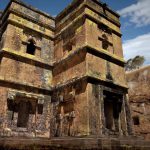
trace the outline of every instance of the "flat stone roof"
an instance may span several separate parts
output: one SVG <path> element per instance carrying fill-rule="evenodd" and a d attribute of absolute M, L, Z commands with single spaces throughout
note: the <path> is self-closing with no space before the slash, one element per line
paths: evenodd
<path fill-rule="evenodd" d="M 74 0 L 65 8 L 55 17 L 54 17 L 47 13 L 38 9 L 39 8 L 36 8 L 30 5 L 25 3 L 21 0 L 10 0 L 9 4 L 7 6 L 4 11 L 1 11 L 0 9 L 0 17 L 4 15 L 2 14 L 5 13 L 5 12 L 12 2 L 15 2 L 25 7 L 30 9 L 31 10 L 32 10 L 53 20 L 61 18 L 61 16 L 63 16 L 67 15 L 67 11 L 69 14 L 68 10 L 72 8 L 72 7 L 78 3 L 79 3 L 78 6 L 81 2 L 82 4 L 82 0 Z M 118 17 L 120 17 L 120 15 L 115 11 L 110 8 L 107 4 L 102 2 L 99 0 L 92 0 L 96 3 L 104 7 L 113 14 L 117 16 Z"/>
<path fill-rule="evenodd" d="M 51 15 L 40 10 L 39 9 L 27 4 L 20 0 L 10 0 L 10 1 L 5 9 L 2 13 L 2 17 L 3 15 L 7 10 L 8 8 L 11 4 L 13 2 L 17 3 L 31 10 L 33 10 L 33 11 L 38 13 L 53 20 L 55 20 L 55 18 L 51 16 Z"/>
<path fill-rule="evenodd" d="M 70 11 L 72 7 L 78 3 L 82 3 L 84 1 L 82 0 L 73 0 L 68 6 L 59 13 L 56 17 L 56 19 L 61 18 L 61 16 L 63 16 L 67 15 L 68 10 L 70 9 Z M 92 0 L 99 5 L 103 6 L 104 7 L 113 14 L 118 17 L 120 17 L 120 15 L 115 11 L 110 8 L 107 4 L 102 2 L 103 1 L 97 0 Z"/>

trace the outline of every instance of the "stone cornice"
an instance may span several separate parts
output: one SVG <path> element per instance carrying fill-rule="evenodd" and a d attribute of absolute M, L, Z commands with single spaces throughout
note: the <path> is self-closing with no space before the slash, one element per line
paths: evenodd
<path fill-rule="evenodd" d="M 21 13 L 18 11 L 14 9 L 8 9 L 5 14 L 5 17 L 4 15 L 0 23 L 2 25 L 5 23 L 8 18 L 8 17 L 11 13 L 23 18 L 37 24 L 48 29 L 53 31 L 54 32 L 55 31 L 55 27 L 51 25 L 45 23 L 39 20 L 37 20 L 34 18 L 23 13 Z"/>
<path fill-rule="evenodd" d="M 1 85 L 11 88 L 9 87 L 13 87 L 13 89 L 22 89 L 23 88 L 25 90 L 31 90 L 29 91 L 33 90 L 35 94 L 36 93 L 41 93 L 47 95 L 51 94 L 52 87 L 46 88 L 35 86 L 29 83 L 19 82 L 18 82 L 13 79 L 8 79 L 7 77 L 7 79 L 1 76 L 0 77 L 0 85 L 3 84 Z"/>
<path fill-rule="evenodd" d="M 74 50 L 67 55 L 67 56 L 62 58 L 62 59 L 59 60 L 54 62 L 54 66 L 62 63 L 73 57 L 75 55 L 81 52 L 82 51 L 86 51 L 84 52 L 90 53 L 96 56 L 104 58 L 107 60 L 108 60 L 113 63 L 117 64 L 121 66 L 124 66 L 126 62 L 125 62 L 123 58 L 117 56 L 108 52 L 105 50 L 97 48 L 95 48 L 87 44 L 83 45 L 83 46 L 78 48 L 75 50 Z"/>
<path fill-rule="evenodd" d="M 121 16 L 115 11 L 110 8 L 107 4 L 102 2 L 99 0 L 98 1 L 96 0 L 92 0 L 96 2 L 94 3 L 96 3 L 101 6 L 105 7 L 105 9 L 106 9 L 116 16 L 119 17 Z"/>
<path fill-rule="evenodd" d="M 29 99 L 33 99 L 32 100 L 34 99 L 37 100 L 44 100 L 44 95 L 40 94 L 29 93 L 24 91 L 14 90 L 10 89 L 12 90 L 8 90 L 8 96 L 7 96 L 9 100 L 14 100 L 18 97 L 24 97 Z"/>
<path fill-rule="evenodd" d="M 54 40 L 54 36 L 52 36 L 42 32 L 43 31 L 38 30 L 34 28 L 32 28 L 24 24 L 18 22 L 14 19 L 9 19 L 8 17 L 7 23 L 13 24 L 19 26 L 19 27 L 23 27 L 37 32 L 40 34 L 41 34 L 46 37 L 52 40 Z"/>
<path fill-rule="evenodd" d="M 94 18 L 90 15 L 89 14 L 85 14 L 85 18 L 87 18 L 93 21 L 98 24 L 102 24 L 102 22 L 98 19 L 96 17 Z M 109 27 L 112 31 L 112 32 L 121 37 L 122 36 L 121 32 L 116 31 L 116 30 L 109 26 Z"/>
<path fill-rule="evenodd" d="M 62 11 L 56 16 L 56 20 L 62 19 L 62 18 L 66 17 L 68 13 L 72 13 L 76 7 L 80 7 L 78 6 L 82 4 L 82 3 L 86 3 L 86 0 L 75 0 L 71 3 Z M 99 2 L 96 0 L 92 0 L 97 4 L 99 5 L 97 6 L 104 7 L 105 7 L 105 9 L 112 13 L 114 15 L 118 17 L 120 17 L 120 15 L 116 12 L 114 11 L 105 4 L 106 3 Z"/>
<path fill-rule="evenodd" d="M 97 19 L 92 17 L 91 15 L 87 14 L 84 12 L 81 14 L 71 22 L 67 25 L 66 24 L 65 28 L 61 29 L 56 35 L 55 33 L 55 39 L 64 32 L 65 32 L 66 28 L 67 29 L 77 22 L 79 22 L 81 20 L 85 20 L 87 18 L 97 23 L 98 24 L 102 24 L 102 22 L 101 21 Z M 112 32 L 121 37 L 123 35 L 121 33 L 110 27 L 109 27 L 112 31 Z"/>
<path fill-rule="evenodd" d="M 0 24 L 0 33 L 4 32 L 4 29 L 9 23 L 17 26 L 20 27 L 26 28 L 37 32 L 45 37 L 49 39 L 54 40 L 54 36 L 53 35 L 49 35 L 37 29 L 33 28 L 30 27 L 24 24 L 18 22 L 14 19 L 11 19 L 9 18 L 2 23 L 4 24 Z"/>
<path fill-rule="evenodd" d="M 17 12 L 17 11 L 12 9 L 12 10 L 10 9 L 9 11 L 8 7 L 4 12 L 2 16 L 1 15 L 1 20 L 4 16 L 5 19 L 4 14 L 6 17 L 6 14 L 9 14 L 11 12 L 20 16 L 24 18 L 32 20 L 32 21 L 41 25 L 53 31 L 57 30 L 54 28 L 56 27 L 50 26 L 39 21 L 37 22 L 34 18 L 27 16 L 25 16 L 25 14 Z M 81 10 L 84 7 L 88 8 L 94 12 L 98 14 L 103 16 L 103 17 L 119 27 L 120 27 L 120 24 L 116 23 L 116 21 L 113 21 L 112 18 L 110 18 L 102 13 L 100 12 L 96 12 L 98 11 L 94 10 L 91 8 L 85 3 L 80 3 L 82 4 L 80 8 Z M 101 23 L 100 20 L 99 20 L 95 18 L 94 18 L 88 14 L 82 13 L 82 17 L 81 15 L 74 19 L 74 20 L 83 19 L 81 18 L 85 19 L 85 17 L 92 20 L 93 21 L 99 24 Z M 122 36 L 122 34 L 116 31 L 112 28 L 111 28 L 113 32 L 120 36 Z M 20 24 L 14 20 L 9 20 L 9 21 L 13 22 L 12 21 L 17 24 L 20 25 L 22 24 Z M 55 37 L 55 38 L 62 32 L 65 30 L 64 28 L 63 31 L 61 29 L 60 33 L 58 33 Z M 15 2 L 16 2 L 20 4 L 19 1 L 20 0 L 11 0 Z M 67 24 L 67 27 L 73 24 L 72 23 L 71 21 L 68 26 Z M 39 31 L 36 32 L 38 32 L 42 34 L 43 34 L 43 33 Z M 45 34 L 44 34 L 45 36 L 49 36 Z M 50 38 L 54 38 L 54 37 L 50 37 Z M 72 16 L 72 14 L 69 15 Z M 68 17 L 67 19 L 69 19 Z"/>
<path fill-rule="evenodd" d="M 80 82 L 83 80 L 85 81 L 85 80 L 89 83 L 97 83 L 95 84 L 102 83 L 100 84 L 105 85 L 109 87 L 115 87 L 119 89 L 127 92 L 128 88 L 128 87 L 124 85 L 120 85 L 111 81 L 98 78 L 95 77 L 87 74 L 79 77 L 76 77 L 61 83 L 57 84 L 54 86 L 53 85 L 52 91 L 61 89 L 62 88 L 66 87 L 70 85 L 74 85 L 75 83 Z"/>
<path fill-rule="evenodd" d="M 126 63 L 123 58 L 120 57 L 114 54 L 109 53 L 107 50 L 97 48 L 96 46 L 96 48 L 89 45 L 85 45 L 87 46 L 85 47 L 88 53 L 90 53 L 99 57 L 103 58 L 107 60 L 109 60 L 109 61 L 124 67 L 125 63 Z"/>
<path fill-rule="evenodd" d="M 92 8 L 87 4 L 85 4 L 85 6 L 94 12 L 98 14 L 111 22 L 119 27 L 121 26 L 120 23 L 111 18 L 112 17 L 107 16 L 103 13 L 96 10 Z"/>
<path fill-rule="evenodd" d="M 0 27 L 0 34 L 4 32 L 5 30 L 4 29 L 9 23 L 15 25 L 19 27 L 23 27 L 29 29 L 33 31 L 35 31 L 42 35 L 44 36 L 42 37 L 45 37 L 51 40 L 54 40 L 54 36 L 51 36 L 44 33 L 39 30 L 37 30 L 33 28 L 31 28 L 20 23 L 16 22 L 17 21 L 10 19 L 8 19 L 4 22 L 3 23 Z"/>
<path fill-rule="evenodd" d="M 47 68 L 52 69 L 53 67 L 66 61 L 75 55 L 83 51 L 87 52 L 99 57 L 104 57 L 110 61 L 111 62 L 113 62 L 119 65 L 124 66 L 126 62 L 125 63 L 124 59 L 113 54 L 111 54 L 105 50 L 92 47 L 92 46 L 86 44 L 81 47 L 80 47 L 75 50 L 74 50 L 67 55 L 67 56 L 62 58 L 62 59 L 55 61 L 54 61 L 50 63 L 44 62 L 45 61 L 39 58 L 37 58 L 34 56 L 22 53 L 23 52 L 18 52 L 14 50 L 10 50 L 6 48 L 5 48 L 0 51 L 0 55 L 2 56 L 9 57 L 13 56 L 14 59 L 16 57 L 18 59 L 20 58 L 21 61 L 29 62 L 29 61 L 36 64 L 41 67 L 44 68 L 44 66 Z"/>
<path fill-rule="evenodd" d="M 8 13 L 12 13 L 18 16 L 33 22 L 37 24 L 42 26 L 43 27 L 44 27 L 53 31 L 55 31 L 55 27 L 45 23 L 39 20 L 37 20 L 34 18 L 23 13 L 21 13 L 16 10 L 11 9 L 13 10 L 8 11 Z"/>
<path fill-rule="evenodd" d="M 9 8 L 12 3 L 13 2 L 14 2 L 21 5 L 22 6 L 23 6 L 31 10 L 44 16 L 53 20 L 55 20 L 55 18 L 44 12 L 38 9 L 26 4 L 20 0 L 11 0 L 8 4 L 6 8 L 3 12 L 1 18 L 0 16 L 0 20 L 6 12 L 6 10 L 7 12 Z"/>
<path fill-rule="evenodd" d="M 32 6 L 27 4 L 20 0 L 11 0 L 11 1 L 19 4 L 29 9 L 42 15 L 53 20 L 55 20 L 55 18 L 51 16 L 51 15 L 36 8 L 32 7 Z"/>
<path fill-rule="evenodd" d="M 19 61 L 28 63 L 36 66 L 50 70 L 52 70 L 53 66 L 53 63 L 48 63 L 43 61 L 45 60 L 38 58 L 37 58 L 34 56 L 28 54 L 24 54 L 20 52 L 18 52 L 14 50 L 10 50 L 6 48 L 5 48 L 1 50 L 0 51 L 0 57 L 6 57 L 19 60 Z"/>
<path fill-rule="evenodd" d="M 10 88 L 10 85 L 13 86 L 13 88 L 16 87 L 15 89 L 19 89 L 19 87 L 23 87 L 28 89 L 32 89 L 38 91 L 38 92 L 42 91 L 46 91 L 43 93 L 47 94 L 51 94 L 52 91 L 60 89 L 70 85 L 72 85 L 83 80 L 85 80 L 90 83 L 94 83 L 96 82 L 97 84 L 100 83 L 107 86 L 111 86 L 114 87 L 119 88 L 126 91 L 128 90 L 127 86 L 120 85 L 110 81 L 97 78 L 93 76 L 89 75 L 85 75 L 83 76 L 82 76 L 74 78 L 71 79 L 62 83 L 57 84 L 48 88 L 45 88 L 34 86 L 28 83 L 18 82 L 17 82 L 14 80 L 10 80 L 5 78 L 1 76 L 0 77 L 0 84 L 5 84 L 3 85 L 7 86 L 9 85 Z"/>

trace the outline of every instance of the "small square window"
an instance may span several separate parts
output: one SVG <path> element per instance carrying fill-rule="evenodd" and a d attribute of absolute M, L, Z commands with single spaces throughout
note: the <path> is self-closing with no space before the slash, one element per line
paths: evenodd
<path fill-rule="evenodd" d="M 134 125 L 140 125 L 140 123 L 139 116 L 135 116 L 134 115 L 133 120 Z"/>

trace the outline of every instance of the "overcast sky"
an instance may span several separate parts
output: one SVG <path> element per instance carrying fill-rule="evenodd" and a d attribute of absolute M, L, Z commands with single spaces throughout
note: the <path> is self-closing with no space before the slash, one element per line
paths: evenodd
<path fill-rule="evenodd" d="M 101 0 L 106 3 L 113 9 L 118 12 L 121 16 L 121 22 L 122 26 L 121 28 L 123 36 L 122 38 L 123 42 L 124 55 L 126 60 L 135 57 L 136 55 L 140 55 L 145 56 L 146 60 L 145 64 L 150 64 L 150 0 Z M 33 6 L 50 14 L 53 16 L 55 16 L 71 2 L 71 0 L 21 0 Z M 0 10 L 3 10 L 6 6 L 9 0 L 0 0 Z"/>

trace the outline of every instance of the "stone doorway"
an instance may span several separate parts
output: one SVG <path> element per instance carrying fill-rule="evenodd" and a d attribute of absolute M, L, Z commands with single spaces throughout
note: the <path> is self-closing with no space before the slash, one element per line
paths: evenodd
<path fill-rule="evenodd" d="M 105 124 L 105 128 L 111 131 L 118 132 L 119 132 L 119 119 L 122 107 L 122 105 L 123 95 L 117 94 L 112 92 L 104 91 L 104 108 Z"/>
<path fill-rule="evenodd" d="M 31 106 L 29 105 L 31 105 L 29 101 L 25 102 L 27 101 L 22 101 L 19 103 L 18 114 L 17 127 L 19 127 L 26 128 L 28 123 L 30 111 Z"/>

